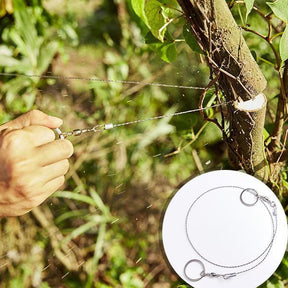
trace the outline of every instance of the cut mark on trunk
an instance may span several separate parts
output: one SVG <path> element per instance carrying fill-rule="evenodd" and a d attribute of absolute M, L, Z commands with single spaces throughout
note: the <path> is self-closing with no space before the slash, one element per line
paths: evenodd
<path fill-rule="evenodd" d="M 252 99 L 245 101 L 234 102 L 235 108 L 239 110 L 244 111 L 250 112 L 257 111 L 263 108 L 266 104 L 266 98 L 263 93 L 259 93 L 254 99 Z"/>

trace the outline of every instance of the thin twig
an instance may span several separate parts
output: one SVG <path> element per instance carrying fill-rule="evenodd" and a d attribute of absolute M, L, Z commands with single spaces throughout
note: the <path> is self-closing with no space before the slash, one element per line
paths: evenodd
<path fill-rule="evenodd" d="M 218 80 L 220 75 L 220 71 L 218 71 L 218 72 L 215 77 L 215 78 L 211 80 L 205 89 L 203 93 L 202 93 L 200 98 L 198 108 L 199 106 L 200 112 L 200 113 L 203 119 L 206 119 L 205 113 L 203 107 L 203 102 L 207 93 L 207 92 Z"/>
<path fill-rule="evenodd" d="M 201 162 L 200 158 L 196 150 L 194 149 L 192 149 L 192 156 L 194 160 L 196 166 L 200 174 L 202 174 L 204 171 L 203 166 Z"/>
<path fill-rule="evenodd" d="M 168 154 L 164 155 L 164 159 L 165 158 L 175 155 L 179 154 L 180 152 L 184 150 L 188 147 L 192 145 L 199 137 L 200 135 L 204 130 L 208 124 L 208 120 L 207 123 L 206 121 L 202 127 L 201 125 L 201 127 L 198 131 L 196 135 L 192 137 L 192 140 L 190 141 L 182 147 L 181 146 L 181 142 L 178 148 L 174 151 Z"/>

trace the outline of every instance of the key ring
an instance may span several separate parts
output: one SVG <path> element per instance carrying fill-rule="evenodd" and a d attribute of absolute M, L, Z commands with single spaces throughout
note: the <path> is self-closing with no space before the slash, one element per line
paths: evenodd
<path fill-rule="evenodd" d="M 193 282 L 196 282 L 200 280 L 204 277 L 206 276 L 204 264 L 199 260 L 197 259 L 193 259 L 189 261 L 188 261 L 184 267 L 184 273 L 187 279 L 188 279 Z M 200 277 L 196 278 L 190 278 L 192 277 L 188 276 L 187 271 L 187 267 L 192 263 L 198 263 L 201 267 L 202 271 L 200 273 Z"/>
<path fill-rule="evenodd" d="M 259 199 L 259 195 L 257 191 L 255 189 L 251 188 L 247 188 L 243 190 L 240 195 L 240 200 L 245 206 L 249 206 L 249 207 L 253 206 L 257 203 Z M 251 194 L 255 196 L 255 200 L 252 202 L 250 203 L 246 201 L 245 202 L 244 195 L 248 193 Z"/>

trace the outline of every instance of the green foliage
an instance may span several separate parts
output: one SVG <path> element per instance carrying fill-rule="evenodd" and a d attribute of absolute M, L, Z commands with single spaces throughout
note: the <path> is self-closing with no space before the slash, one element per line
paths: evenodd
<path fill-rule="evenodd" d="M 281 280 L 287 280 L 288 278 L 288 252 L 286 252 L 282 261 L 280 265 L 275 273 Z"/>
<path fill-rule="evenodd" d="M 285 288 L 285 287 L 282 281 L 277 278 L 278 277 L 272 276 L 266 283 L 261 285 L 259 288 Z"/>
<path fill-rule="evenodd" d="M 132 4 L 132 6 L 135 12 L 146 25 L 150 30 L 154 37 L 158 39 L 162 42 L 164 42 L 164 37 L 166 29 L 165 30 L 165 25 L 167 22 L 167 17 L 165 14 L 162 3 L 156 0 L 145 1 L 143 0 L 131 0 Z"/>
<path fill-rule="evenodd" d="M 147 1 L 144 10 L 147 21 L 148 26 L 150 29 L 153 35 L 157 38 L 162 42 L 164 42 L 164 37 L 166 29 L 164 28 L 166 23 L 167 23 L 167 19 L 164 13 L 161 3 L 155 0 L 149 0 L 151 1 Z"/>
<path fill-rule="evenodd" d="M 147 1 L 143 0 L 131 0 L 132 6 L 135 12 L 140 19 L 148 26 L 149 26 L 148 23 L 146 16 L 145 9 L 145 2 Z"/>
<path fill-rule="evenodd" d="M 274 2 L 267 2 L 267 4 L 272 10 L 275 16 L 282 20 L 282 21 L 287 22 L 288 22 L 288 10 L 287 1 L 285 0 L 277 0 Z"/>
<path fill-rule="evenodd" d="M 150 32 L 145 36 L 145 40 L 149 47 L 159 55 L 161 59 L 168 63 L 174 61 L 177 57 L 177 53 L 176 46 L 174 40 L 169 32 L 166 32 L 165 37 L 165 41 L 163 44 L 160 40 L 156 39 Z"/>
<path fill-rule="evenodd" d="M 158 54 L 162 60 L 169 62 L 173 62 L 177 57 L 178 52 L 177 51 L 174 37 L 172 37 L 171 33 L 167 33 L 168 27 L 172 21 L 178 18 L 177 13 L 178 4 L 173 1 L 161 1 L 153 0 L 149 1 L 139 0 L 131 0 L 134 11 L 147 27 L 150 31 L 150 35 L 149 33 L 145 35 L 146 42 L 152 50 Z M 274 2 L 266 2 L 272 10 L 275 16 L 287 23 L 288 14 L 287 7 L 285 0 L 278 0 Z M 183 27 L 183 37 L 190 48 L 195 52 L 201 54 L 203 53 L 194 37 L 192 32 L 187 24 Z M 287 58 L 287 44 L 288 42 L 285 29 L 278 49 L 282 61 L 284 62 Z M 246 10 L 246 22 L 249 15 L 252 12 L 255 0 L 245 0 Z M 243 18 L 242 14 L 238 4 L 238 10 L 240 17 Z M 269 62 L 264 58 L 258 58 L 262 60 Z M 244 24 L 244 20 L 241 20 Z"/>
<path fill-rule="evenodd" d="M 173 20 L 177 18 L 177 12 L 176 12 L 178 5 L 173 1 L 161 1 L 153 0 L 149 1 L 139 0 L 131 0 L 133 9 L 138 16 L 146 25 L 154 37 L 152 41 L 151 35 L 147 34 L 145 37 L 147 44 L 159 55 L 161 59 L 167 62 L 174 62 L 178 53 L 173 43 L 175 40 L 171 35 L 166 33 L 167 28 Z M 287 23 L 288 15 L 287 4 L 285 0 L 278 0 L 274 2 L 267 2 L 275 16 Z M 186 23 L 183 30 L 183 34 L 185 41 L 193 51 L 200 54 L 203 53 L 194 37 L 192 32 Z M 287 58 L 287 43 L 288 43 L 286 30 L 285 30 L 280 42 L 279 48 L 275 45 L 275 49 L 279 49 L 280 58 L 284 62 Z M 250 13 L 252 12 L 255 0 L 245 0 L 246 10 L 246 22 Z M 240 17 L 242 17 L 241 10 L 237 4 Z M 269 62 L 264 58 L 258 58 L 262 60 Z M 158 44 L 156 39 L 158 39 L 159 43 Z M 160 42 L 164 43 L 162 46 Z"/>
<path fill-rule="evenodd" d="M 40 35 L 37 30 L 35 21 L 32 20 L 34 16 L 36 19 L 35 11 L 27 7 L 22 0 L 13 0 L 13 7 L 14 9 L 13 14 L 15 21 L 15 27 L 9 27 L 3 31 L 2 39 L 11 45 L 3 45 L 1 49 L 2 52 L 0 56 L 0 66 L 4 67 L 4 72 L 35 75 L 41 75 L 46 71 L 52 60 L 58 48 L 58 43 L 55 41 L 48 40 L 48 35 Z M 25 78 L 18 77 L 6 82 L 2 87 L 2 91 L 6 94 L 6 103 L 8 107 L 17 106 L 17 110 L 20 112 L 24 112 L 32 108 L 37 94 L 37 87 L 42 80 L 38 78 Z M 43 13 L 43 7 L 38 13 Z M 22 94 L 22 98 L 17 97 Z"/>
<path fill-rule="evenodd" d="M 281 59 L 283 62 L 287 60 L 288 58 L 288 26 L 286 26 L 286 29 L 285 29 L 283 34 L 281 38 L 280 45 L 280 55 Z"/>
<path fill-rule="evenodd" d="M 88 210 L 79 210 L 75 213 L 71 212 L 71 211 L 64 213 L 56 219 L 56 223 L 61 222 L 69 218 L 67 216 L 71 216 L 69 219 L 72 217 L 78 217 L 81 215 L 83 216 L 82 219 L 86 221 L 81 225 L 72 231 L 68 236 L 64 238 L 61 244 L 65 244 L 85 233 L 89 231 L 93 228 L 100 226 L 102 226 L 102 229 L 106 229 L 104 224 L 114 221 L 110 213 L 109 208 L 105 206 L 102 200 L 96 192 L 91 188 L 89 192 L 90 196 L 77 193 L 77 189 L 75 192 L 65 191 L 59 191 L 54 194 L 54 197 L 58 197 L 65 198 L 82 202 L 88 204 L 92 207 L 98 209 L 101 213 L 99 216 L 98 214 L 94 215 L 88 212 Z M 99 251 L 95 251 L 96 255 L 100 256 L 99 255 Z M 99 257 L 97 257 L 97 262 L 99 261 Z M 98 265 L 95 262 L 94 265 Z M 84 216 L 85 214 L 88 216 Z"/>
<path fill-rule="evenodd" d="M 114 287 L 139 288 L 144 288 L 144 284 L 140 277 L 144 270 L 140 267 L 127 267 L 127 257 L 124 249 L 120 242 L 116 241 L 113 241 L 107 254 L 110 265 L 109 269 L 107 271 L 107 276 L 112 284 L 113 283 Z M 106 287 L 104 283 L 98 282 L 94 287 L 99 288 Z"/>
<path fill-rule="evenodd" d="M 280 265 L 272 277 L 267 281 L 260 286 L 258 287 L 261 288 L 284 288 L 285 286 L 283 282 L 284 280 L 285 282 L 288 278 L 288 253 L 286 252 L 284 257 Z"/>
<path fill-rule="evenodd" d="M 0 46 L 0 68 L 3 72 L 30 75 L 41 75 L 47 71 L 52 61 L 62 44 L 63 39 L 52 37 L 56 30 L 54 27 L 48 29 L 45 27 L 55 20 L 50 16 L 42 5 L 36 2 L 35 6 L 27 6 L 23 0 L 13 0 L 13 9 L 14 25 L 9 25 L 3 28 L 2 39 L 5 44 Z M 8 109 L 12 109 L 22 113 L 32 108 L 35 102 L 36 96 L 39 95 L 38 89 L 44 82 L 41 78 L 37 77 L 27 78 L 29 77 L 6 77 L 5 83 L 1 88 L 0 98 L 5 96 L 6 105 Z M 67 34 L 67 38 L 75 40 L 74 30 L 66 23 L 62 22 L 62 27 L 58 31 L 64 39 Z"/>
<path fill-rule="evenodd" d="M 22 272 L 20 277 L 13 279 L 12 278 L 9 282 L 8 288 L 14 288 L 21 287 L 27 280 L 27 279 L 32 273 L 31 267 L 28 266 L 30 265 L 23 265 L 21 268 Z"/>
<path fill-rule="evenodd" d="M 160 58 L 166 62 L 173 62 L 177 56 L 177 52 L 174 38 L 172 36 L 167 30 L 168 25 L 174 20 L 177 5 L 176 1 L 167 0 L 165 1 L 149 0 L 151 1 L 135 0 L 131 0 L 132 6 L 135 12 L 138 16 L 145 24 L 150 31 L 149 33 L 145 35 L 145 39 L 148 46 L 160 56 Z"/>
<path fill-rule="evenodd" d="M 186 42 L 193 51 L 199 53 L 199 54 L 203 54 L 203 52 L 199 46 L 198 42 L 197 41 L 193 35 L 191 28 L 187 22 L 183 27 L 183 35 Z"/>
<path fill-rule="evenodd" d="M 267 2 L 267 4 L 271 9 L 276 17 L 277 17 L 284 22 L 288 23 L 288 10 L 287 1 L 285 0 L 278 0 L 274 2 Z M 286 24 L 286 29 L 285 29 L 281 38 L 279 50 L 280 50 L 280 55 L 281 59 L 284 63 L 288 58 L 288 29 Z"/>
<path fill-rule="evenodd" d="M 255 0 L 246 0 L 244 1 L 246 5 L 246 22 L 247 20 L 247 19 L 253 8 Z"/>

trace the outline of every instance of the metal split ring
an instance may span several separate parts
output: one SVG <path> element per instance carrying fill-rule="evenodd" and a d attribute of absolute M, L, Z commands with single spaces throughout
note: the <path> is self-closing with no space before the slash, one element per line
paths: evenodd
<path fill-rule="evenodd" d="M 184 274 L 186 277 L 188 279 L 193 282 L 196 282 L 200 280 L 204 277 L 206 276 L 204 264 L 199 260 L 197 259 L 193 259 L 189 261 L 188 261 L 184 267 Z M 192 263 L 198 263 L 201 267 L 202 271 L 200 273 L 200 277 L 196 278 L 192 278 L 187 274 L 187 270 L 188 266 Z"/>
<path fill-rule="evenodd" d="M 253 206 L 257 203 L 259 199 L 259 195 L 257 191 L 255 189 L 251 188 L 247 188 L 243 190 L 240 195 L 240 201 L 246 206 Z M 256 197 L 254 201 L 250 203 L 244 200 L 244 195 L 248 193 L 251 194 Z"/>

